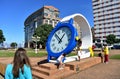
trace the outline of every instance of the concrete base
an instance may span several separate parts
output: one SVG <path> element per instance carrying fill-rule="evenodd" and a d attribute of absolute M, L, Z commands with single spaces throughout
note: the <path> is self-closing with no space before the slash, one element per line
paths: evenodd
<path fill-rule="evenodd" d="M 76 55 L 74 56 L 66 57 L 65 61 L 63 62 L 65 63 L 74 61 L 78 60 L 78 56 Z M 80 58 L 81 59 L 87 58 L 90 57 L 90 53 L 83 54 L 85 53 L 83 52 Z M 49 62 L 53 63 L 57 63 L 57 61 L 55 60 L 49 60 Z"/>
<path fill-rule="evenodd" d="M 73 56 L 71 58 L 70 56 L 71 62 L 66 62 L 65 65 L 64 69 L 61 70 L 57 69 L 57 66 L 55 64 L 46 62 L 45 60 L 44 63 L 39 63 L 41 64 L 37 65 L 37 61 L 38 63 L 40 58 L 30 58 L 32 65 L 32 71 L 33 77 L 36 77 L 38 79 L 61 79 L 76 73 L 76 72 L 80 72 L 82 70 L 86 69 L 99 63 L 101 63 L 101 58 L 99 57 L 93 57 L 85 58 L 80 61 L 76 61 L 74 60 L 73 62 L 73 59 L 77 58 Z M 0 58 L 0 60 L 2 60 L 6 61 L 7 63 L 5 63 L 2 61 L 0 61 L 0 73 L 4 75 L 6 65 L 8 64 L 8 62 L 11 63 L 9 62 L 13 59 L 12 58 L 8 59 L 10 58 Z"/>
<path fill-rule="evenodd" d="M 56 68 L 58 67 L 53 63 L 47 63 L 41 64 L 38 66 L 33 67 L 33 76 L 34 76 L 41 79 L 61 79 L 76 73 L 80 72 L 82 70 L 86 69 L 95 65 L 101 63 L 101 58 L 99 57 L 90 57 L 92 58 L 88 57 L 90 58 L 85 58 L 80 61 L 75 61 L 75 60 L 70 62 L 70 61 L 65 63 L 65 65 L 64 69 L 60 70 Z M 72 58 L 70 57 L 71 60 L 73 57 L 74 60 L 76 58 L 76 55 L 75 58 L 74 57 L 73 55 Z"/>

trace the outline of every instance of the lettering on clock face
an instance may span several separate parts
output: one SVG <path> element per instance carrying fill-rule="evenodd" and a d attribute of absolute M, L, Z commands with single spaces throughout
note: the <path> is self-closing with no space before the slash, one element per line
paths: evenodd
<path fill-rule="evenodd" d="M 50 42 L 50 47 L 53 52 L 57 53 L 63 51 L 68 45 L 70 41 L 71 37 L 71 30 L 67 27 L 63 27 L 59 29 L 53 34 L 53 35 Z"/>

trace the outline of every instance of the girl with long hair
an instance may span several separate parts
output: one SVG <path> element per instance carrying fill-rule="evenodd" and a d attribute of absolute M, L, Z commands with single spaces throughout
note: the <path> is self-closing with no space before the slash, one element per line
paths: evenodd
<path fill-rule="evenodd" d="M 15 53 L 14 57 L 13 62 L 12 64 L 8 64 L 6 68 L 5 75 L 5 79 L 32 79 L 32 75 L 30 62 L 29 59 L 26 54 L 26 50 L 22 48 L 18 48 Z"/>

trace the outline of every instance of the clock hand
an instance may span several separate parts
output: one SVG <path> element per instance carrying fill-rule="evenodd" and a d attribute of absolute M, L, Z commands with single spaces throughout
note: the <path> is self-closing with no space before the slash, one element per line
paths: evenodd
<path fill-rule="evenodd" d="M 63 36 L 64 38 L 65 32 L 61 38 L 58 43 L 61 43 L 62 41 Z"/>
<path fill-rule="evenodd" d="M 60 39 L 58 35 L 56 33 L 55 36 L 58 41 L 60 41 Z"/>

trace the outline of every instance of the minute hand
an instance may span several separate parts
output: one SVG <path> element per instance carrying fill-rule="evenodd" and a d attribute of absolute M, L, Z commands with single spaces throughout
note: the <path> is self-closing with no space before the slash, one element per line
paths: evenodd
<path fill-rule="evenodd" d="M 58 41 L 59 44 L 60 39 L 58 35 L 56 33 L 55 36 Z"/>
<path fill-rule="evenodd" d="M 62 41 L 63 36 L 64 38 L 65 32 L 59 41 L 60 44 Z"/>

